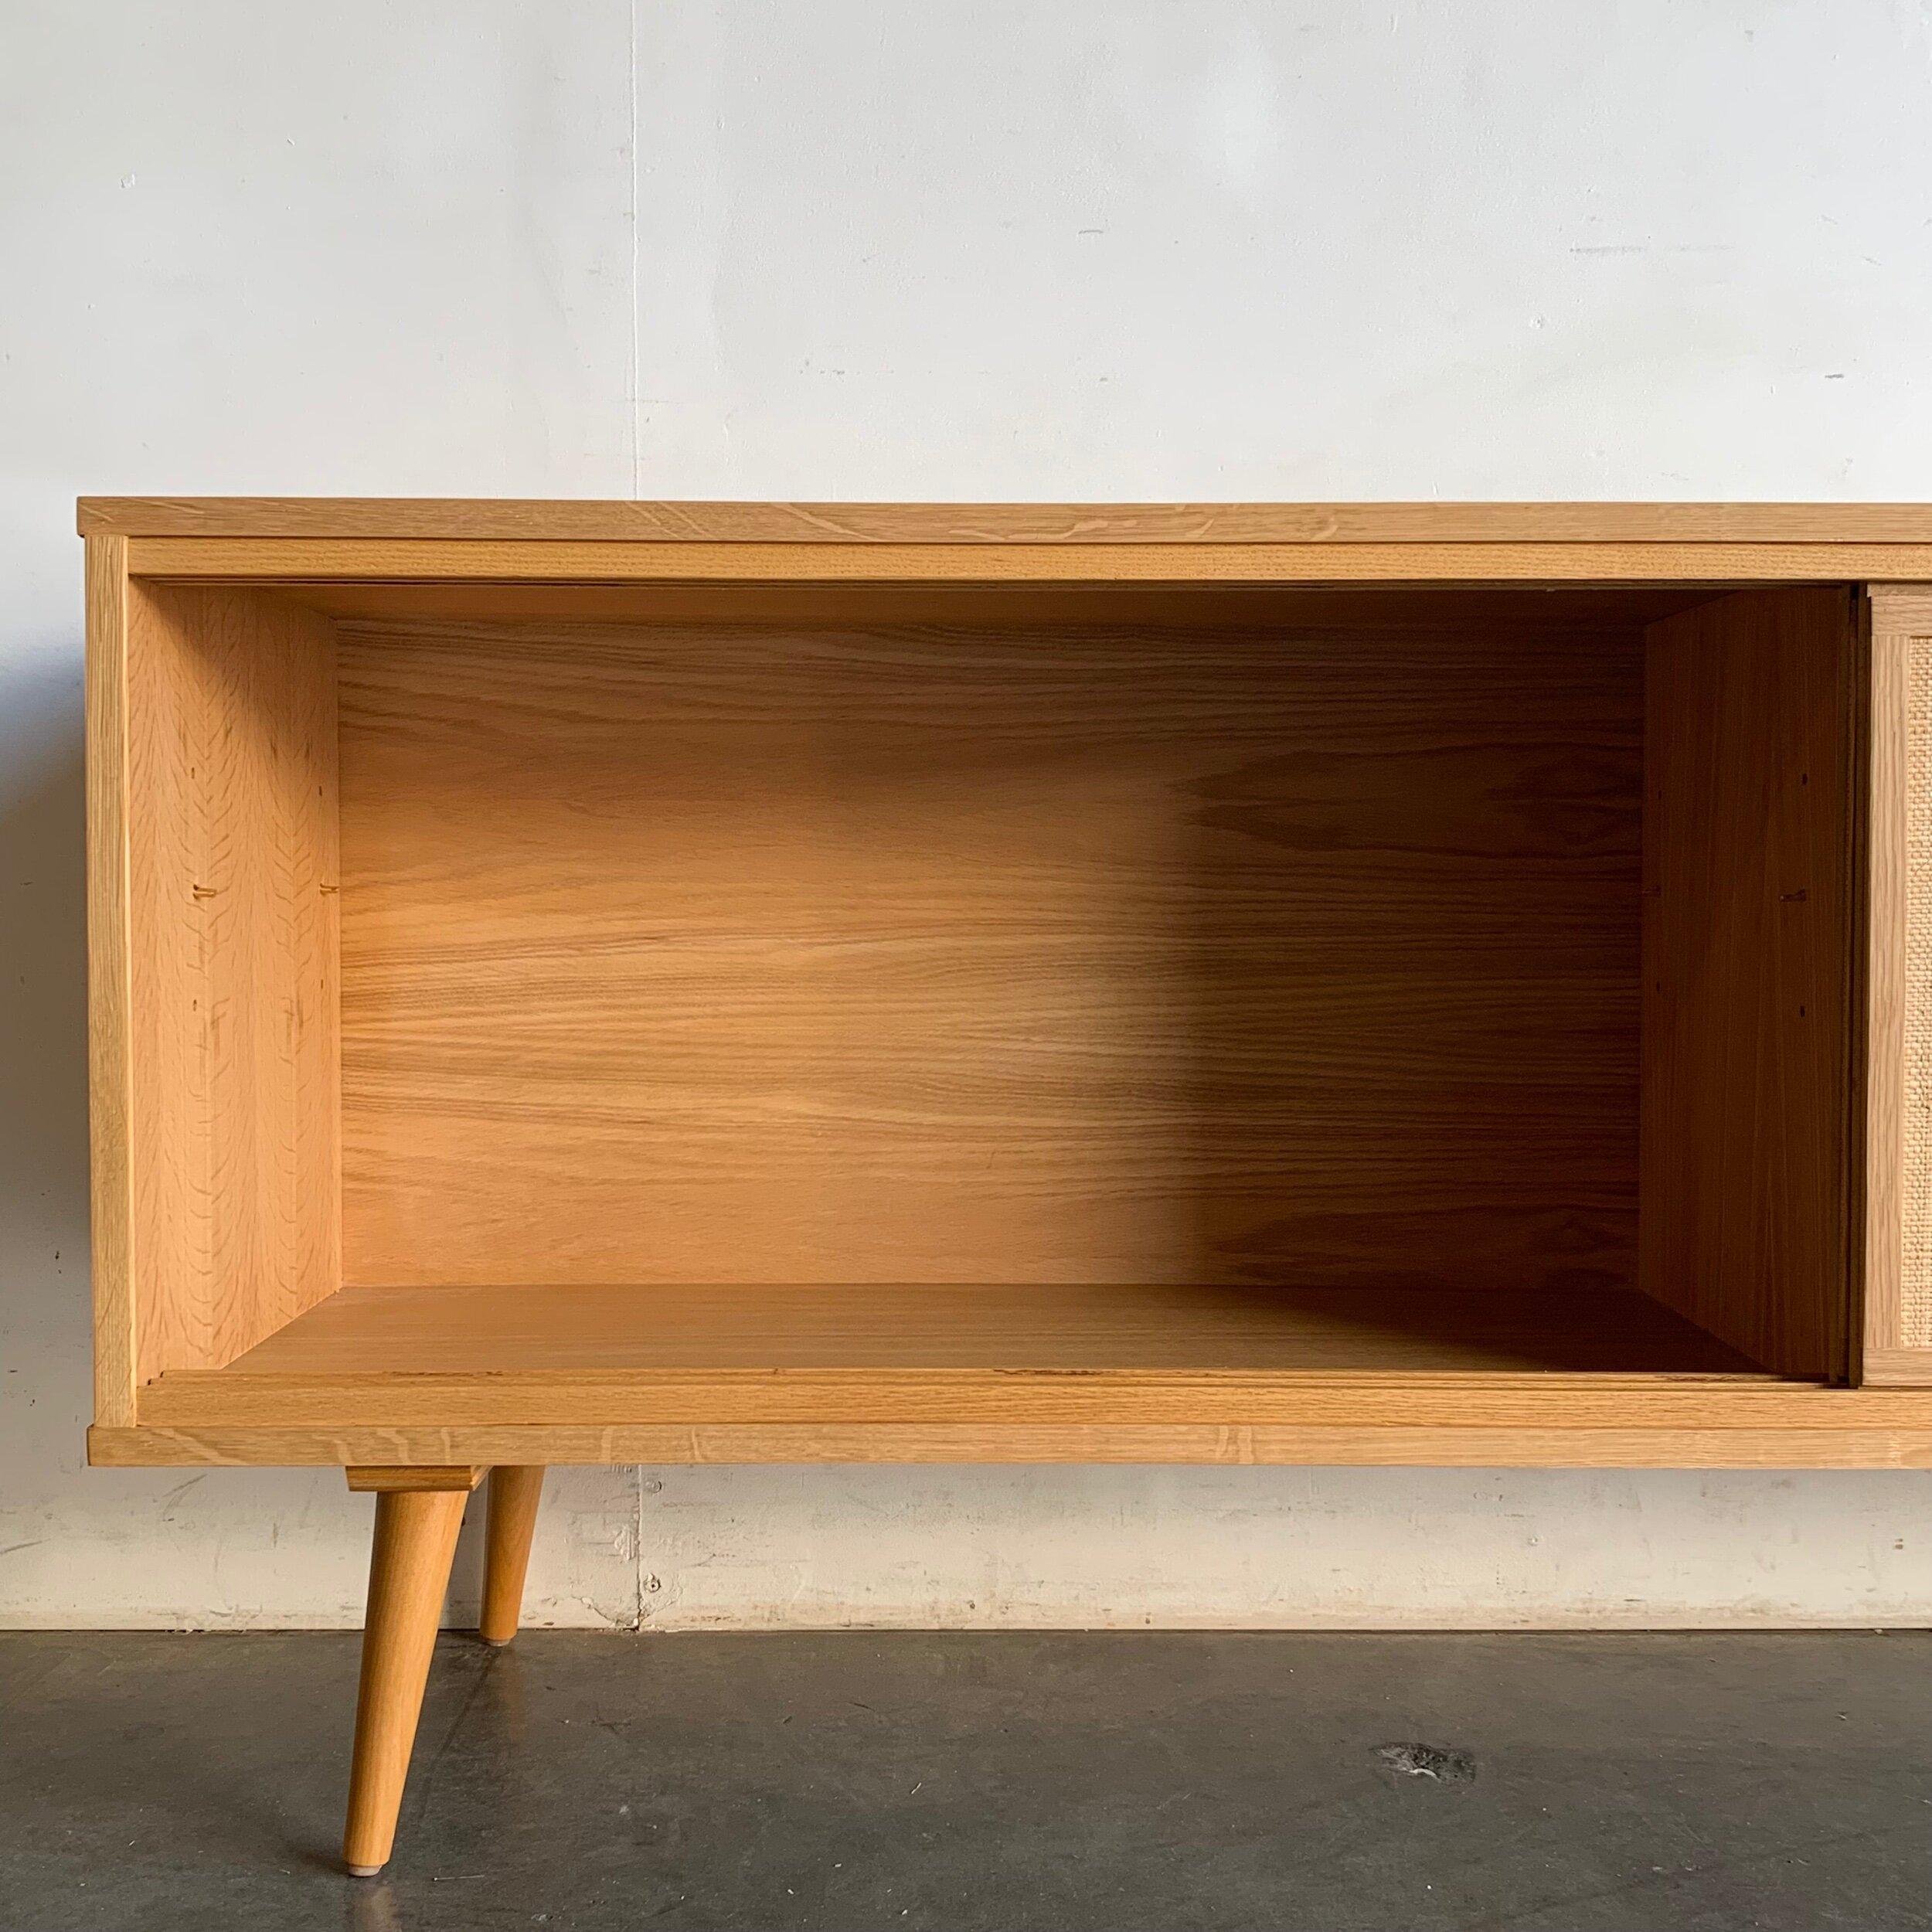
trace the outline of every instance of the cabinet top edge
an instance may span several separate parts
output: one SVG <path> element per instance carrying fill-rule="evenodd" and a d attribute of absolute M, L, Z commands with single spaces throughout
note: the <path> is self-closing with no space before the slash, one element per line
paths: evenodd
<path fill-rule="evenodd" d="M 1488 502 L 1223 503 L 1220 504 L 868 503 L 246 497 L 100 497 L 79 498 L 77 522 L 81 536 L 716 543 L 1009 545 L 1060 544 L 1223 544 L 1932 543 L 1932 503 Z"/>

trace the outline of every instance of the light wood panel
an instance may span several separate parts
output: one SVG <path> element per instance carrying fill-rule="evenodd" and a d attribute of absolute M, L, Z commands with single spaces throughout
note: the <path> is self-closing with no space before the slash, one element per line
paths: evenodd
<path fill-rule="evenodd" d="M 1641 1283 L 1651 1292 L 1767 1366 L 1787 1375 L 1845 1376 L 1849 1366 L 1853 869 L 1859 631 L 1849 592 L 1798 590 L 1748 594 L 1706 604 L 1651 627 L 1647 653 Z"/>
<path fill-rule="evenodd" d="M 488 1472 L 484 1467 L 470 1464 L 434 1465 L 412 1464 L 403 1466 L 374 1464 L 346 1466 L 344 1471 L 347 1487 L 353 1493 L 384 1493 L 404 1492 L 473 1492 Z"/>
<path fill-rule="evenodd" d="M 1932 971 L 1932 590 L 1921 586 L 1875 589 L 1869 599 L 1869 867 L 1864 936 L 1866 961 L 1862 1370 L 1868 1382 L 1932 1383 L 1932 1005 L 1925 988 Z"/>
<path fill-rule="evenodd" d="M 1479 582 L 1754 583 L 1932 578 L 1932 540 L 1899 543 L 1452 541 L 1399 543 L 806 543 L 447 540 L 393 538 L 137 536 L 128 538 L 130 570 L 158 578 L 247 581 L 373 578 L 413 580 L 991 582 L 1476 583 Z"/>
<path fill-rule="evenodd" d="M 93 536 L 86 546 L 86 775 L 88 899 L 91 1267 L 93 1286 L 95 1413 L 99 1422 L 114 1427 L 133 1423 L 138 1384 L 134 1272 L 136 1253 L 131 1110 L 134 1077 L 130 852 L 128 618 L 125 540 L 117 536 Z"/>
<path fill-rule="evenodd" d="M 1341 648 L 1359 649 L 1378 632 L 1507 630 L 1527 641 L 1534 632 L 1549 646 L 1584 647 L 1576 634 L 1637 628 L 1726 593 L 1711 586 L 1638 585 L 1179 583 L 498 582 L 350 580 L 284 583 L 273 591 L 332 617 L 369 624 L 430 621 L 498 625 L 531 620 L 855 629 L 906 627 L 1000 631 L 1110 625 L 1142 633 L 1291 628 L 1325 633 Z"/>
<path fill-rule="evenodd" d="M 1345 651 L 1321 633 L 768 630 L 423 625 L 343 631 L 345 1278 L 352 1284 L 676 1282 L 1206 1282 L 1589 1291 L 1629 1281 L 1635 1233 L 1639 649 L 1635 634 L 1358 637 Z"/>
<path fill-rule="evenodd" d="M 1826 1423 L 1826 1413 L 1788 1399 L 1799 1385 L 1763 1376 L 1700 1374 L 1657 1365 L 1624 1374 L 1534 1370 L 1502 1351 L 1496 1366 L 1403 1372 L 1350 1369 L 1333 1362 L 1304 1369 L 634 1369 L 269 1374 L 243 1369 L 170 1372 L 141 1391 L 139 1426 L 168 1431 L 220 1429 L 614 1427 L 660 1422 L 695 1425 L 816 1422 L 891 1425 L 912 1420 L 1005 1429 L 1031 1424 L 1287 1424 L 1376 1427 L 1696 1427 Z M 1747 1404 L 1736 1399 L 1740 1386 L 1762 1397 Z M 1850 1427 L 1859 1419 L 1848 1410 L 1836 1419 Z"/>
<path fill-rule="evenodd" d="M 1863 1357 L 1864 1381 L 1874 1386 L 1932 1387 L 1932 1349 L 1911 1346 L 1868 1346 Z"/>
<path fill-rule="evenodd" d="M 400 1464 L 464 1454 L 490 1461 L 552 1464 L 1095 1463 L 1587 1468 L 1926 1468 L 1932 1466 L 1932 1409 L 1925 1396 L 1895 1422 L 1868 1415 L 1863 1407 L 1878 1392 L 1819 1391 L 1831 1405 L 1811 1426 L 1576 1427 L 1563 1420 L 1527 1427 L 1267 1424 L 968 1423 L 638 1424 L 332 1428 L 104 1429 L 89 1432 L 90 1458 L 98 1466 L 333 1465 L 374 1456 Z M 1706 1413 L 1721 1416 L 1724 1401 L 1714 1396 Z"/>
<path fill-rule="evenodd" d="M 1880 957 L 1886 879 L 1902 903 L 1908 837 L 1877 810 L 1913 740 L 1885 733 L 1883 653 L 1866 673 L 1842 593 L 1690 608 L 1730 583 L 1876 581 L 1875 631 L 1920 623 L 1892 581 L 1932 580 L 1932 509 L 1913 505 L 545 505 L 171 501 L 90 503 L 90 801 L 100 1461 L 505 1464 L 630 1459 L 1108 1459 L 1900 1467 L 1932 1464 L 1932 1382 L 1881 1265 L 1911 1110 L 1876 1049 L 1910 1004 L 1910 968 Z M 1708 901 L 1675 926 L 1706 1039 L 1657 1032 L 1691 1114 L 1645 1138 L 1645 1284 L 1758 1359 L 1797 1375 L 1846 1371 L 1853 1277 L 1866 1287 L 1866 1389 L 1822 1391 L 1743 1372 L 1713 1342 L 1633 1303 L 1637 681 L 1632 628 L 1711 638 L 1719 709 L 1687 696 L 1688 813 L 1648 814 Z M 352 1311 L 335 1285 L 331 830 L 291 774 L 328 771 L 330 617 L 354 627 L 349 762 L 371 785 L 350 869 L 349 1247 L 366 1281 L 470 1280 L 516 1315 L 442 1331 L 440 1368 L 377 1366 L 274 1371 L 236 1358 Z M 1841 804 L 1832 893 L 1750 901 L 1781 852 L 1820 861 Z M 641 1326 L 604 1308 L 577 1345 L 528 1323 L 579 1294 L 659 1300 Z M 1830 810 L 1766 776 L 1831 742 L 1845 784 Z M 1836 1002 L 1837 1064 L 1809 1002 L 1797 1028 L 1787 998 L 1801 982 Z M 732 1335 L 752 1335 L 791 1362 L 720 1361 Z M 1836 1161 L 1838 1274 L 1819 1204 Z M 1835 651 L 1847 675 L 1835 697 L 1811 675 Z M 1716 1002 L 1725 948 L 1747 998 Z M 1673 1131 L 1717 1151 L 1673 1163 Z M 1872 893 L 1852 898 L 1869 831 Z"/>
<path fill-rule="evenodd" d="M 1603 543 L 1868 542 L 1932 544 L 1932 507 L 1923 504 L 1441 502 L 1214 504 L 1211 505 L 869 503 L 244 498 L 92 498 L 80 499 L 77 519 L 82 535 L 349 537 L 674 542 L 1010 543 L 1039 543 L 1340 544 L 1415 542 Z"/>
<path fill-rule="evenodd" d="M 337 794 L 333 631 L 323 618 L 236 589 L 158 589 L 131 585 L 125 647 L 127 776 L 121 802 L 127 848 L 131 1075 L 125 1133 L 139 1375 L 224 1363 L 339 1285 Z M 102 713 L 101 769 L 111 762 L 111 726 Z"/>
<path fill-rule="evenodd" d="M 995 1431 L 1044 1423 L 1506 1428 L 1932 1427 L 1932 1394 L 1835 1390 L 1764 1375 L 1655 1301 L 1626 1291 L 1566 1305 L 1541 1295 L 1338 1293 L 1318 1297 L 1267 1290 L 944 1288 L 883 1284 L 866 1288 L 345 1290 L 223 1370 L 171 1372 L 141 1393 L 141 1423 L 160 1432 L 389 1426 L 405 1429 L 800 1423 L 974 1424 Z"/>
<path fill-rule="evenodd" d="M 1625 1290 L 1570 1303 L 1542 1294 L 1353 1289 L 1310 1292 L 1253 1287 L 876 1284 L 815 1287 L 672 1286 L 346 1288 L 257 1345 L 222 1373 L 288 1377 L 733 1369 L 1104 1370 L 1135 1368 L 1301 1371 L 1748 1372 L 1746 1359 L 1649 1298 Z"/>

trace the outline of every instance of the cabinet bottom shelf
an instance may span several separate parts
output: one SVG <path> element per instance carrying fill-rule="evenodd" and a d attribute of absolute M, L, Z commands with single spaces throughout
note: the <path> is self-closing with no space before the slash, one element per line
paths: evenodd
<path fill-rule="evenodd" d="M 362 1287 L 342 1291 L 221 1369 L 169 1371 L 141 1389 L 134 1425 L 94 1430 L 90 1451 L 101 1463 L 511 1464 L 729 1461 L 1169 1461 L 1669 1466 L 1922 1466 L 1932 1460 L 1932 1394 L 1838 1388 L 1771 1376 L 1646 1297 L 1626 1291 L 1547 1294 L 1181 1287 L 876 1286 Z"/>
<path fill-rule="evenodd" d="M 875 1286 L 354 1287 L 329 1298 L 223 1369 L 170 1371 L 141 1388 L 133 1423 L 92 1432 L 93 1459 L 123 1464 L 984 1462 L 1365 1464 L 1604 1467 L 1932 1467 L 1932 1391 L 1838 1388 L 1767 1374 L 1693 1325 L 1634 1291 L 1447 1294 L 1399 1288 L 1311 1291 L 1226 1287 Z"/>
<path fill-rule="evenodd" d="M 300 1421 L 530 1423 L 571 1420 L 729 1420 L 981 1419 L 994 1410 L 1005 1420 L 1250 1419 L 1257 1400 L 1362 1383 L 1427 1381 L 1471 1392 L 1482 1384 L 1690 1378 L 1765 1382 L 1747 1359 L 1649 1298 L 1629 1291 L 1568 1295 L 1349 1289 L 1310 1292 L 1251 1286 L 867 1285 L 784 1287 L 722 1286 L 350 1287 L 338 1291 L 222 1369 L 169 1371 L 141 1392 L 141 1421 L 187 1426 Z"/>
<path fill-rule="evenodd" d="M 1265 1287 L 875 1284 L 781 1287 L 677 1286 L 351 1287 L 341 1290 L 215 1374 L 223 1378 L 413 1375 L 512 1376 L 523 1373 L 712 1371 L 1223 1371 L 1251 1372 L 1753 1374 L 1749 1360 L 1648 1297 L 1628 1291 L 1563 1294 L 1393 1289 L 1291 1290 Z"/>

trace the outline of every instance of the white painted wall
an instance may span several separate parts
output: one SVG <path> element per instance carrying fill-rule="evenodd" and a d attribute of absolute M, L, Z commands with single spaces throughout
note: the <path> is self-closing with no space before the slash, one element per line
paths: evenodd
<path fill-rule="evenodd" d="M 332 6 L 17 3 L 0 12 L 0 1621 L 47 1624 L 334 1624 L 359 1615 L 366 1509 L 332 1475 L 87 1472 L 80 570 L 70 500 L 84 492 L 1039 498 L 1932 497 L 1932 24 L 1903 0 L 342 0 Z M 1585 1475 L 1376 1471 L 680 1470 L 563 1472 L 555 1479 L 532 1575 L 538 1621 L 655 1624 L 1915 1623 L 1932 1614 L 1932 1475 Z"/>

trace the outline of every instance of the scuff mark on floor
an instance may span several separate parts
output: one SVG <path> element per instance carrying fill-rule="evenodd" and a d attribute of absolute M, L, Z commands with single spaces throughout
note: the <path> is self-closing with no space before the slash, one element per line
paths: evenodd
<path fill-rule="evenodd" d="M 1381 1768 L 1394 1782 L 1417 1778 L 1441 1783 L 1473 1782 L 1477 1774 L 1476 1760 L 1471 1753 L 1452 1748 L 1437 1747 L 1419 1742 L 1404 1742 L 1379 1746 L 1374 1754 Z"/>

